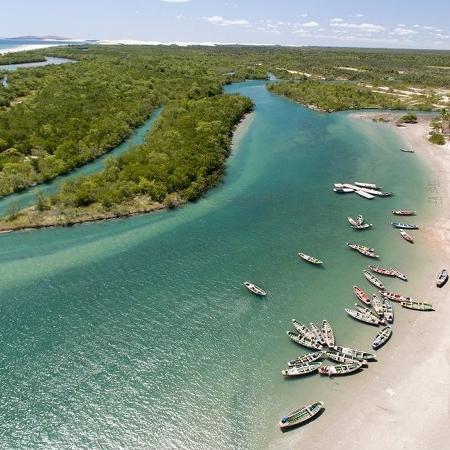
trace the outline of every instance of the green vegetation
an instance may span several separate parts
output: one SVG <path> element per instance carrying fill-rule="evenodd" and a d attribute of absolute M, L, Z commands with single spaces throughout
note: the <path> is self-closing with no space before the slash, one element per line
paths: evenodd
<path fill-rule="evenodd" d="M 404 109 L 405 105 L 397 98 L 386 94 L 376 93 L 367 88 L 362 87 L 358 85 L 349 83 L 332 83 L 309 80 L 298 82 L 282 82 L 268 85 L 268 89 L 272 92 L 287 97 L 297 102 L 319 110 L 328 112 L 352 109 L 378 108 L 385 109 Z"/>
<path fill-rule="evenodd" d="M 430 135 L 429 139 L 431 143 L 439 145 L 445 145 L 446 141 L 445 137 L 441 133 L 433 132 Z"/>
<path fill-rule="evenodd" d="M 412 113 L 409 113 L 402 116 L 399 121 L 403 123 L 408 123 L 413 124 L 417 123 L 417 115 Z"/>
<path fill-rule="evenodd" d="M 0 65 L 7 65 L 27 63 L 38 62 L 42 62 L 46 60 L 44 54 L 35 54 L 37 52 L 29 51 L 27 52 L 8 53 L 6 54 L 0 55 Z"/>

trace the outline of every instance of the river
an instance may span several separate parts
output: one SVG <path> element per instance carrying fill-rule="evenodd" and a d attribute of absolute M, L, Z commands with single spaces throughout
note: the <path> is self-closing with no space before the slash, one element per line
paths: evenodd
<path fill-rule="evenodd" d="M 288 360 L 304 352 L 286 337 L 292 317 L 307 323 L 328 318 L 334 326 L 339 344 L 369 349 L 374 330 L 349 320 L 342 309 L 354 303 L 351 287 L 356 282 L 367 288 L 360 271 L 368 261 L 345 246 L 352 239 L 373 246 L 388 262 L 410 274 L 414 270 L 412 252 L 389 226 L 390 210 L 400 208 L 421 209 L 426 174 L 416 160 L 397 150 L 401 145 L 393 133 L 377 124 L 359 124 L 344 114 L 319 114 L 268 93 L 262 81 L 230 85 L 225 90 L 250 96 L 255 102 L 255 114 L 247 131 L 235 144 L 223 184 L 196 203 L 177 210 L 81 226 L 1 235 L 0 272 L 1 276 L 0 317 L 1 443 L 6 448 L 66 449 L 71 448 L 177 448 L 228 449 L 285 448 L 296 432 L 281 434 L 276 424 L 282 415 L 310 401 L 324 400 L 328 408 L 338 408 L 333 399 L 335 391 L 352 382 L 350 377 L 335 383 L 315 376 L 285 381 L 279 373 Z M 354 195 L 335 195 L 331 190 L 334 181 L 373 181 L 396 193 L 395 197 L 368 201 Z M 375 229 L 356 236 L 346 222 L 346 216 L 363 213 Z M 243 280 L 252 280 L 270 293 L 264 300 L 254 297 L 242 287 Z M 325 261 L 323 268 L 308 265 L 295 255 L 300 249 Z M 393 290 L 403 282 L 391 281 Z"/>

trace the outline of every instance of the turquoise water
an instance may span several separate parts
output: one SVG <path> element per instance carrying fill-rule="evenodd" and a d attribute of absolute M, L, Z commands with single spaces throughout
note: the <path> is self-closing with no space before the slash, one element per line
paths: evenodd
<path fill-rule="evenodd" d="M 416 160 L 398 151 L 400 144 L 390 130 L 377 124 L 359 124 L 343 114 L 317 114 L 268 93 L 261 82 L 247 82 L 226 88 L 252 97 L 256 106 L 253 120 L 230 158 L 224 183 L 198 202 L 175 211 L 63 229 L 1 235 L 0 272 L 1 276 L 0 313 L 1 322 L 0 389 L 1 442 L 4 448 L 66 449 L 71 448 L 183 448 L 222 449 L 285 448 L 300 431 L 281 434 L 276 426 L 281 415 L 308 402 L 320 399 L 332 410 L 334 390 L 344 389 L 350 377 L 331 383 L 316 376 L 295 380 L 283 380 L 279 372 L 288 360 L 303 352 L 284 335 L 293 316 L 304 322 L 330 320 L 341 344 L 367 349 L 375 330 L 347 319 L 342 307 L 355 303 L 350 287 L 356 282 L 368 289 L 360 272 L 370 261 L 346 248 L 345 241 L 353 240 L 373 246 L 382 254 L 382 264 L 398 266 L 411 276 L 414 262 L 412 246 L 406 245 L 388 225 L 392 208 L 421 208 L 424 203 L 423 187 L 427 178 Z M 342 197 L 331 192 L 332 183 L 343 180 L 373 181 L 398 194 L 392 198 L 369 201 L 352 195 Z M 376 229 L 357 235 L 346 223 L 347 215 L 364 214 Z M 270 292 L 266 299 L 255 298 L 240 286 L 248 278 Z M 326 261 L 322 269 L 300 262 L 295 253 L 301 249 Z M 406 285 L 399 281 L 387 281 L 392 290 Z"/>

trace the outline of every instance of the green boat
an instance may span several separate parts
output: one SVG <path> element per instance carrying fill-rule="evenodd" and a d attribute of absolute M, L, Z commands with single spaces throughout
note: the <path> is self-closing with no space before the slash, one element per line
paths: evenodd
<path fill-rule="evenodd" d="M 298 252 L 298 256 L 304 260 L 313 264 L 320 265 L 318 264 L 323 264 L 323 261 L 320 260 L 314 257 L 308 255 L 301 252 Z"/>
<path fill-rule="evenodd" d="M 283 376 L 299 376 L 308 374 L 318 370 L 322 363 L 320 362 L 312 362 L 314 363 L 293 366 L 281 372 Z"/>
<path fill-rule="evenodd" d="M 360 362 L 331 366 L 323 366 L 319 368 L 319 373 L 322 375 L 334 376 L 335 375 L 344 375 L 352 373 L 358 370 L 362 367 L 363 363 L 361 360 Z"/>
<path fill-rule="evenodd" d="M 300 424 L 308 421 L 314 417 L 320 412 L 323 407 L 323 402 L 317 402 L 312 404 L 305 406 L 283 417 L 279 423 L 280 428 L 284 429 L 296 426 Z"/>
<path fill-rule="evenodd" d="M 423 311 L 432 311 L 434 310 L 432 304 L 421 302 L 414 301 L 410 300 L 411 301 L 407 301 L 401 302 L 401 306 L 408 309 Z"/>

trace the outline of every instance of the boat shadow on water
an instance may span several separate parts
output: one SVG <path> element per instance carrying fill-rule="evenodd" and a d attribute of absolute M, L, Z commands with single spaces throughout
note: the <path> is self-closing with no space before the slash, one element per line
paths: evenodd
<path fill-rule="evenodd" d="M 281 432 L 283 433 L 287 433 L 291 431 L 298 430 L 296 429 L 301 428 L 309 424 L 319 418 L 326 411 L 326 407 L 322 407 L 322 409 L 315 415 L 307 420 L 296 425 L 294 425 L 288 428 L 281 428 Z"/>

